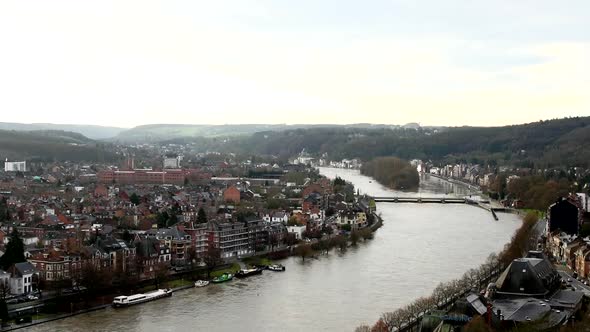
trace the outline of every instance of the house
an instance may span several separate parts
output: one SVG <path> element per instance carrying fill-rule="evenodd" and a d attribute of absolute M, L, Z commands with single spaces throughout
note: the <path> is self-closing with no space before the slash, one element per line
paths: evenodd
<path fill-rule="evenodd" d="M 567 198 L 563 197 L 548 208 L 549 232 L 553 232 L 559 230 L 571 235 L 578 235 L 581 223 L 581 214 L 579 209 L 575 202 Z"/>
<path fill-rule="evenodd" d="M 37 270 L 41 279 L 49 283 L 64 280 L 70 279 L 76 275 L 78 271 L 81 271 L 82 266 L 81 257 L 78 255 L 69 255 L 52 248 L 44 252 L 39 252 L 33 255 L 29 260 L 29 261 Z"/>
<path fill-rule="evenodd" d="M 123 240 L 109 237 L 105 238 L 101 238 L 97 239 L 96 243 L 85 248 L 91 261 L 96 268 L 108 270 L 112 272 L 123 272 L 127 271 L 129 265 L 135 261 L 135 247 L 129 247 Z"/>
<path fill-rule="evenodd" d="M 565 245 L 563 249 L 563 255 L 562 259 L 570 269 L 574 270 L 576 263 L 576 252 L 578 249 L 587 246 L 584 240 L 578 237 L 568 243 L 564 243 Z"/>
<path fill-rule="evenodd" d="M 335 220 L 338 225 L 350 225 L 350 229 L 358 229 L 367 226 L 367 217 L 365 213 L 361 210 L 346 210 L 348 211 L 339 212 L 337 215 Z"/>
<path fill-rule="evenodd" d="M 580 277 L 585 278 L 589 276 L 590 270 L 590 248 L 587 244 L 579 247 L 575 253 L 575 266 L 574 270 L 577 271 Z"/>
<path fill-rule="evenodd" d="M 287 223 L 289 219 L 289 214 L 283 211 L 281 212 L 276 212 L 272 214 L 271 219 L 270 221 L 273 223 L 282 223 L 286 224 Z"/>
<path fill-rule="evenodd" d="M 170 248 L 172 265 L 178 266 L 187 264 L 188 253 L 192 246 L 191 235 L 187 234 L 184 230 L 176 226 L 170 228 L 148 231 L 148 235 L 152 235 L 164 245 Z"/>
<path fill-rule="evenodd" d="M 29 262 L 22 262 L 20 263 L 16 263 L 9 267 L 7 272 L 10 273 L 10 281 L 9 281 L 11 293 L 16 295 L 27 294 L 32 292 L 36 289 L 36 285 L 38 277 L 38 272 L 33 265 Z"/>
<path fill-rule="evenodd" d="M 161 265 L 169 266 L 171 262 L 171 255 L 170 248 L 165 245 L 161 245 L 160 241 L 153 237 L 149 237 L 141 239 L 137 237 L 134 243 L 136 250 L 139 276 L 141 280 L 149 279 L 154 277 L 158 266 Z"/>
<path fill-rule="evenodd" d="M 303 238 L 303 234 L 306 230 L 306 226 L 302 226 L 287 226 L 287 229 L 288 233 L 292 233 L 295 234 L 295 238 L 298 240 L 302 240 Z"/>
<path fill-rule="evenodd" d="M 547 243 L 546 248 L 550 255 L 560 263 L 565 264 L 567 261 L 567 255 L 565 254 L 565 250 L 568 244 L 574 241 L 579 241 L 575 235 L 569 235 L 562 232 L 556 231 L 549 234 L 547 238 Z"/>
<path fill-rule="evenodd" d="M 240 192 L 235 186 L 231 186 L 224 191 L 223 194 L 224 201 L 227 202 L 239 203 L 240 201 L 241 196 Z"/>

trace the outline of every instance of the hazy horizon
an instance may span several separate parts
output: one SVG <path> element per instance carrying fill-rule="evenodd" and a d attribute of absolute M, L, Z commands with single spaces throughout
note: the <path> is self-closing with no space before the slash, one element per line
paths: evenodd
<path fill-rule="evenodd" d="M 12 122 L 0 121 L 0 124 L 9 124 L 40 125 L 54 125 L 77 126 L 89 126 L 110 127 L 128 130 L 136 127 L 147 126 L 230 126 L 253 126 L 257 125 L 264 126 L 319 126 L 349 126 L 360 125 L 383 126 L 402 126 L 416 123 L 423 127 L 497 127 L 517 125 L 522 125 L 530 123 L 567 118 L 568 117 L 558 117 L 560 118 L 544 119 L 540 119 L 528 122 L 516 123 L 511 123 L 503 125 L 468 125 L 464 124 L 444 125 L 435 125 L 437 124 L 428 125 L 417 122 L 397 123 L 371 123 L 367 122 L 347 123 L 262 123 L 224 123 L 220 124 L 204 123 L 150 123 L 140 124 L 130 127 L 125 127 L 113 125 L 103 125 L 87 123 L 61 123 L 39 122 Z M 574 117 L 585 117 L 588 115 L 583 115 L 581 116 L 571 116 Z"/>
<path fill-rule="evenodd" d="M 424 126 L 503 126 L 571 116 L 590 116 L 590 2 L 572 1 L 565 5 L 551 1 L 520 1 L 500 0 L 495 2 L 378 0 L 367 3 L 341 0 L 283 2 L 269 1 L 153 1 L 149 0 L 84 2 L 67 0 L 23 2 L 8 0 L 0 3 L 0 106 L 3 122 L 73 124 L 89 124 L 127 128 L 149 124 L 345 124 L 368 123 L 401 125 L 416 122 Z"/>

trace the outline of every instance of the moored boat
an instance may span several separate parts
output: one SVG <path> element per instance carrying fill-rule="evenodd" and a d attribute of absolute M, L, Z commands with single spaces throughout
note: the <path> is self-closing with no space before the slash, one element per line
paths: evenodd
<path fill-rule="evenodd" d="M 199 280 L 194 283 L 195 287 L 204 287 L 208 285 L 209 283 L 209 281 L 203 280 Z"/>
<path fill-rule="evenodd" d="M 273 264 L 268 266 L 268 269 L 272 271 L 276 271 L 278 272 L 285 271 L 285 266 L 284 266 L 281 264 Z"/>
<path fill-rule="evenodd" d="M 248 277 L 254 275 L 260 274 L 262 273 L 262 269 L 260 268 L 253 268 L 249 269 L 243 269 L 237 272 L 235 276 L 238 278 L 243 278 Z"/>
<path fill-rule="evenodd" d="M 234 276 L 234 275 L 229 273 L 225 273 L 220 276 L 215 278 L 210 282 L 215 283 L 220 283 L 232 280 Z"/>
<path fill-rule="evenodd" d="M 128 296 L 119 296 L 115 297 L 112 303 L 113 307 L 117 308 L 124 307 L 147 302 L 158 299 L 171 296 L 173 291 L 169 289 L 159 289 L 154 291 L 143 294 L 141 293 Z"/>

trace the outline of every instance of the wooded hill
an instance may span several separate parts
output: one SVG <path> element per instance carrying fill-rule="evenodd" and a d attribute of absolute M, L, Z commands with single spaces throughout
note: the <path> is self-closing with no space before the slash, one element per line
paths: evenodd
<path fill-rule="evenodd" d="M 109 144 L 99 143 L 77 133 L 53 130 L 41 131 L 12 131 L 0 130 L 0 160 L 4 161 L 7 157 L 10 160 L 43 160 L 48 161 L 57 160 L 62 161 L 66 160 L 73 161 L 111 161 L 117 158 Z"/>
<path fill-rule="evenodd" d="M 166 140 L 184 139 L 186 138 L 193 139 L 201 137 L 209 138 L 222 137 L 230 137 L 244 135 L 251 135 L 257 132 L 264 132 L 269 131 L 278 132 L 287 130 L 317 128 L 385 128 L 396 127 L 389 125 L 359 124 L 353 124 L 344 126 L 340 125 L 316 125 L 296 124 L 292 125 L 280 124 L 239 124 L 217 125 L 171 124 L 155 124 L 138 126 L 122 132 L 110 140 L 125 143 L 143 143 L 158 142 Z"/>
<path fill-rule="evenodd" d="M 379 156 L 394 156 L 404 159 L 415 159 L 432 160 L 440 163 L 461 161 L 485 164 L 507 164 L 521 167 L 590 166 L 590 117 L 575 117 L 500 127 L 464 127 L 403 129 L 377 128 L 305 128 L 282 131 L 267 131 L 235 137 L 201 138 L 182 138 L 166 141 L 168 143 L 182 143 L 193 142 L 198 149 L 226 152 L 272 155 L 284 158 L 295 155 L 303 150 L 316 155 L 327 153 L 330 159 L 360 158 L 366 161 Z"/>
<path fill-rule="evenodd" d="M 125 130 L 125 128 L 91 125 L 62 124 L 44 123 L 22 123 L 0 122 L 0 130 L 30 131 L 48 130 L 74 132 L 81 134 L 91 139 L 104 139 L 113 137 Z"/>

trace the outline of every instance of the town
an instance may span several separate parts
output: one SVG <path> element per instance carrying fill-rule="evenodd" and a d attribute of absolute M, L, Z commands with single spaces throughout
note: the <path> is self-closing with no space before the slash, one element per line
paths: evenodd
<path fill-rule="evenodd" d="M 341 179 L 329 180 L 298 158 L 283 164 L 237 160 L 233 155 L 203 154 L 190 161 L 170 151 L 139 160 L 132 154 L 126 152 L 121 165 L 21 161 L 4 163 L 4 172 L 0 172 L 0 241 L 2 248 L 0 279 L 2 298 L 8 305 L 2 316 L 3 321 L 25 319 L 40 311 L 47 311 L 46 303 L 67 303 L 83 301 L 81 309 L 95 302 L 99 295 L 133 291 L 146 285 L 160 287 L 165 281 L 202 276 L 252 257 L 282 258 L 296 253 L 293 246 L 318 248 L 331 237 L 336 243 L 340 238 L 351 234 L 354 242 L 361 231 L 377 224 L 375 204 L 369 197 L 356 195 L 353 186 Z M 303 258 L 312 251 L 301 250 Z"/>

